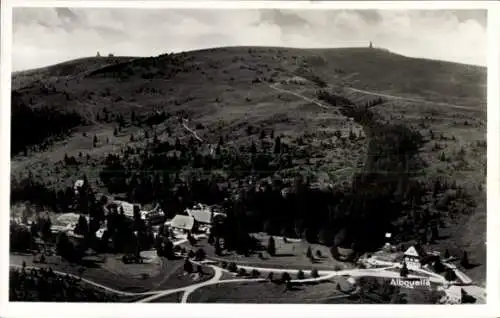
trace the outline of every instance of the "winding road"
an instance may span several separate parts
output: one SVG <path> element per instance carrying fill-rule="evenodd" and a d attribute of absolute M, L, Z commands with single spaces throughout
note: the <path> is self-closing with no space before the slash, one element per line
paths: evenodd
<path fill-rule="evenodd" d="M 278 84 L 272 84 L 274 85 L 269 85 L 269 87 L 279 92 L 290 94 L 300 98 L 306 101 L 314 104 L 322 108 L 331 110 L 333 107 L 326 105 L 322 103 L 317 100 L 309 98 L 299 93 L 298 93 L 284 89 L 277 87 Z"/>
<path fill-rule="evenodd" d="M 452 104 L 441 102 L 437 102 L 420 99 L 411 98 L 399 96 L 376 92 L 353 88 L 354 87 L 347 87 L 348 90 L 365 94 L 375 96 L 383 97 L 388 99 L 408 101 L 408 102 L 423 103 L 432 104 L 450 108 L 469 110 L 476 111 L 481 111 L 481 109 L 473 107 L 464 106 Z"/>
<path fill-rule="evenodd" d="M 210 280 L 179 288 L 141 292 L 127 292 L 115 289 L 81 277 L 82 281 L 88 284 L 112 293 L 124 296 L 147 296 L 137 301 L 143 303 L 152 301 L 174 293 L 183 292 L 181 303 L 187 302 L 190 295 L 198 289 L 209 285 L 246 282 L 261 282 L 267 280 L 263 278 L 239 278 L 235 279 L 221 280 L 223 273 L 229 271 L 214 265 L 207 265 L 214 270 L 214 275 Z M 355 277 L 370 276 L 368 277 L 400 278 L 399 273 L 385 270 L 396 267 L 393 263 L 392 266 L 382 268 L 368 269 L 354 269 L 335 271 L 318 271 L 319 277 L 302 279 L 294 279 L 290 281 L 293 283 L 305 283 L 318 282 L 331 279 L 337 276 L 342 276 L 347 275 Z M 267 268 L 239 265 L 238 268 L 242 268 L 248 271 L 256 270 L 262 273 L 270 272 L 277 273 L 289 272 L 290 273 L 297 272 L 299 269 L 287 269 Z M 60 275 L 67 275 L 77 279 L 81 279 L 76 275 L 59 271 L 53 272 Z M 433 282 L 443 284 L 445 278 L 438 279 L 434 277 L 429 278 Z M 427 276 L 409 275 L 408 278 L 427 278 Z M 204 262 L 192 262 L 196 264 L 205 264 L 212 261 L 208 260 Z M 21 268 L 22 266 L 14 264 L 9 265 L 15 268 Z M 304 274 L 311 274 L 311 270 L 303 270 Z M 33 266 L 27 266 L 28 269 L 37 268 Z"/>
<path fill-rule="evenodd" d="M 113 293 L 124 296 L 131 296 L 152 295 L 158 293 L 158 291 L 138 292 L 127 292 L 115 289 L 98 283 L 94 281 L 83 278 L 81 278 L 81 281 L 93 286 L 104 290 Z M 80 277 L 76 275 L 70 273 L 54 270 L 53 271 L 54 273 L 59 275 L 68 276 L 76 279 L 80 279 Z M 10 264 L 10 268 L 22 268 L 22 266 L 17 264 Z M 26 266 L 26 269 L 40 269 L 40 267 L 32 266 Z"/>
<path fill-rule="evenodd" d="M 450 108 L 469 110 L 476 111 L 481 111 L 481 109 L 473 107 L 464 106 L 452 104 L 441 102 L 437 102 L 420 99 L 411 98 L 382 93 L 371 91 L 364 90 L 351 87 L 346 87 L 348 90 L 369 95 L 387 98 L 388 99 L 399 100 L 418 103 L 424 103 L 438 105 Z M 284 93 L 290 94 L 300 98 L 306 101 L 313 103 L 318 106 L 325 109 L 332 109 L 332 107 L 324 104 L 314 99 L 305 96 L 299 93 L 277 87 L 278 84 L 273 84 L 268 86 L 277 91 Z"/>
<path fill-rule="evenodd" d="M 194 130 L 187 126 L 187 121 L 188 123 L 187 119 L 182 119 L 183 121 L 182 126 L 183 124 L 183 127 L 193 135 L 198 141 L 202 142 L 203 140 Z"/>
<path fill-rule="evenodd" d="M 170 289 L 156 292 L 155 295 L 139 300 L 140 303 L 145 302 L 149 302 L 156 299 L 175 293 L 180 292 L 184 292 L 183 299 L 185 303 L 185 297 L 186 293 L 190 293 L 198 288 L 206 286 L 219 282 L 222 275 L 222 270 L 214 266 L 209 266 L 214 269 L 215 273 L 213 277 L 210 280 L 196 284 L 190 285 L 190 286 L 173 289 Z"/>

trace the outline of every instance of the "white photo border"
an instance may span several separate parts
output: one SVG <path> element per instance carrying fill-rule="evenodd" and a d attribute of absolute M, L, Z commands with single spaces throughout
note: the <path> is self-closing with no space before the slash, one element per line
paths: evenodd
<path fill-rule="evenodd" d="M 278 305 L 261 304 L 257 305 L 216 304 L 141 304 L 37 303 L 8 303 L 8 283 L 0 284 L 0 317 L 97 317 L 190 317 L 266 317 L 330 317 L 334 316 L 349 317 L 418 317 L 426 316 L 481 317 L 499 317 L 500 256 L 499 250 L 500 214 L 495 210 L 500 206 L 499 177 L 500 104 L 499 99 L 500 83 L 499 79 L 500 67 L 500 2 L 495 1 L 306 1 L 168 1 L 78 0 L 3 0 L 1 4 L 1 30 L 0 133 L 0 141 L 2 149 L 0 153 L 0 172 L 2 184 L 0 191 L 2 209 L 0 225 L 0 233 L 4 236 L 0 240 L 0 282 L 8 282 L 9 255 L 8 250 L 9 216 L 10 178 L 10 121 L 12 14 L 12 7 L 50 7 L 169 8 L 250 9 L 265 8 L 298 9 L 421 9 L 488 9 L 488 78 L 487 169 L 487 304 L 450 306 L 438 305 Z"/>

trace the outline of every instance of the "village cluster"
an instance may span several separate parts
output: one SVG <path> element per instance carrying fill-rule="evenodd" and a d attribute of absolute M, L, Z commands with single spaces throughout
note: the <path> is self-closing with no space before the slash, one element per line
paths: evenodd
<path fill-rule="evenodd" d="M 449 303 L 454 304 L 464 302 L 464 296 L 470 302 L 471 297 L 465 289 L 469 291 L 473 288 L 471 279 L 458 269 L 452 262 L 458 259 L 447 255 L 442 256 L 439 252 L 426 249 L 421 246 L 410 246 L 403 252 L 391 242 L 391 233 L 386 233 L 386 243 L 378 252 L 365 254 L 358 259 L 357 263 L 360 273 L 355 273 L 356 269 L 348 272 L 356 274 L 343 280 L 349 287 L 342 290 L 354 290 L 356 285 L 355 277 L 361 277 L 362 269 L 384 268 L 380 277 L 390 280 L 393 285 L 405 288 L 422 288 L 431 289 L 431 283 L 436 284 L 436 290 L 443 291 L 445 295 L 440 299 L 440 303 Z M 168 231 L 173 239 L 178 241 L 184 240 L 192 233 L 209 235 L 211 226 L 216 222 L 222 222 L 226 216 L 222 209 L 216 206 L 211 207 L 200 203 L 196 204 L 191 208 L 185 209 L 184 213 L 175 215 L 172 219 L 167 219 L 165 214 L 157 204 L 152 210 L 143 210 L 141 205 L 121 200 L 113 200 L 106 205 L 106 211 L 117 211 L 133 221 L 138 212 L 142 220 L 151 228 L 153 235 L 157 236 L 161 227 Z M 81 235 L 75 234 L 75 230 L 81 214 L 73 213 L 63 213 L 58 216 L 50 229 L 53 234 L 64 232 L 67 236 L 76 239 L 83 239 Z M 105 220 L 95 234 L 100 240 L 107 229 Z M 386 270 L 398 271 L 397 279 L 392 275 L 383 276 Z M 22 224 L 22 220 L 18 219 L 10 220 L 20 225 L 28 226 L 31 224 Z M 79 179 L 75 184 L 75 192 L 83 183 Z M 477 290 L 472 291 L 477 297 Z"/>
<path fill-rule="evenodd" d="M 186 209 L 183 214 L 176 215 L 171 219 L 166 219 L 166 216 L 158 204 L 152 210 L 143 210 L 141 205 L 139 204 L 116 199 L 109 202 L 105 207 L 105 212 L 116 211 L 122 214 L 128 219 L 133 220 L 135 213 L 139 212 L 141 218 L 152 230 L 155 238 L 161 225 L 174 234 L 174 238 L 183 237 L 188 233 L 194 232 L 201 233 L 209 233 L 210 227 L 213 222 L 220 221 L 225 217 L 225 213 L 217 206 L 211 207 L 200 203 L 196 204 L 191 208 Z M 59 214 L 55 221 L 51 226 L 51 233 L 56 234 L 63 232 L 71 237 L 78 238 L 81 237 L 73 231 L 77 225 L 80 214 L 71 212 Z M 104 233 L 107 229 L 106 219 L 95 233 L 97 238 L 101 239 Z M 78 189 L 83 185 L 83 180 L 77 180 L 74 185 L 75 192 L 78 193 Z M 21 223 L 21 219 L 12 221 L 17 223 Z M 89 221 L 88 216 L 85 216 L 88 223 Z"/>

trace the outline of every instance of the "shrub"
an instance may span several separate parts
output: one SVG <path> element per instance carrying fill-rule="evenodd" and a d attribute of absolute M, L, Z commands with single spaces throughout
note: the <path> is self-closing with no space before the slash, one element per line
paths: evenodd
<path fill-rule="evenodd" d="M 291 280 L 291 278 L 290 274 L 287 273 L 289 272 L 283 272 L 281 279 L 282 282 L 287 282 Z"/>
<path fill-rule="evenodd" d="M 297 279 L 298 279 L 300 280 L 305 278 L 305 275 L 303 271 L 301 270 L 300 269 L 297 273 Z"/>
<path fill-rule="evenodd" d="M 198 261 L 201 261 L 205 259 L 206 257 L 206 251 L 205 253 L 204 249 L 200 248 L 196 251 L 195 255 L 195 259 Z"/>
<path fill-rule="evenodd" d="M 445 275 L 445 279 L 448 281 L 453 281 L 457 279 L 456 273 L 452 269 L 448 268 L 446 271 Z"/>
<path fill-rule="evenodd" d="M 224 269 L 226 269 L 228 267 L 228 263 L 226 261 L 222 261 L 220 266 Z"/>
<path fill-rule="evenodd" d="M 190 260 L 186 259 L 184 263 L 184 270 L 188 273 L 192 273 L 193 271 L 193 266 Z"/>
<path fill-rule="evenodd" d="M 467 268 L 470 266 L 468 255 L 466 251 L 465 252 L 464 250 L 463 255 L 461 259 L 461 262 L 460 263 L 462 267 Z"/>
<path fill-rule="evenodd" d="M 436 273 L 441 273 L 445 271 L 446 269 L 440 260 L 439 259 L 435 261 L 433 265 L 433 268 Z"/>
<path fill-rule="evenodd" d="M 275 256 L 276 252 L 275 239 L 271 236 L 269 239 L 267 248 L 267 252 L 272 256 Z"/>
<path fill-rule="evenodd" d="M 274 273 L 273 272 L 269 272 L 268 276 L 267 277 L 268 280 L 272 281 L 274 277 Z"/>
<path fill-rule="evenodd" d="M 228 267 L 228 270 L 231 272 L 236 272 L 237 270 L 237 265 L 233 262 L 231 262 Z"/>
<path fill-rule="evenodd" d="M 195 246 L 197 242 L 197 240 L 189 233 L 187 238 L 190 244 L 190 245 Z"/>
<path fill-rule="evenodd" d="M 258 270 L 254 269 L 253 269 L 251 273 L 252 277 L 258 277 L 260 276 L 260 272 Z"/>
<path fill-rule="evenodd" d="M 194 258 L 195 256 L 195 252 L 194 254 L 193 250 L 190 250 L 188 253 L 188 258 Z"/>
<path fill-rule="evenodd" d="M 314 279 L 315 278 L 319 277 L 319 275 L 318 270 L 314 268 L 313 270 L 312 268 L 311 275 Z"/>
<path fill-rule="evenodd" d="M 400 271 L 400 276 L 403 277 L 407 277 L 409 272 L 408 268 L 407 267 L 406 262 L 404 262 L 402 267 Z"/>
<path fill-rule="evenodd" d="M 215 240 L 215 254 L 218 256 L 222 255 L 222 250 L 219 240 Z"/>
<path fill-rule="evenodd" d="M 322 258 L 322 254 L 320 250 L 317 250 L 316 252 L 316 256 L 319 258 Z"/>
<path fill-rule="evenodd" d="M 446 249 L 444 254 L 444 258 L 446 259 L 450 258 L 450 254 L 448 249 Z"/>
<path fill-rule="evenodd" d="M 307 247 L 306 256 L 311 259 L 313 256 L 311 247 L 309 245 L 308 249 Z"/>
<path fill-rule="evenodd" d="M 246 276 L 246 274 L 247 274 L 245 269 L 243 268 L 239 268 L 238 273 L 239 276 Z"/>

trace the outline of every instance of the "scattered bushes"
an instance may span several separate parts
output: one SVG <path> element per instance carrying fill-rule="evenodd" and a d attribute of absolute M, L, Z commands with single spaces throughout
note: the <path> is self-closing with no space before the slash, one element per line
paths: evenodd
<path fill-rule="evenodd" d="M 55 274 L 51 268 L 47 269 L 32 269 L 28 270 L 24 269 L 18 270 L 11 270 L 9 277 L 9 301 L 32 301 L 55 302 L 116 302 L 117 298 L 85 284 L 77 279 L 70 276 L 64 276 Z"/>

